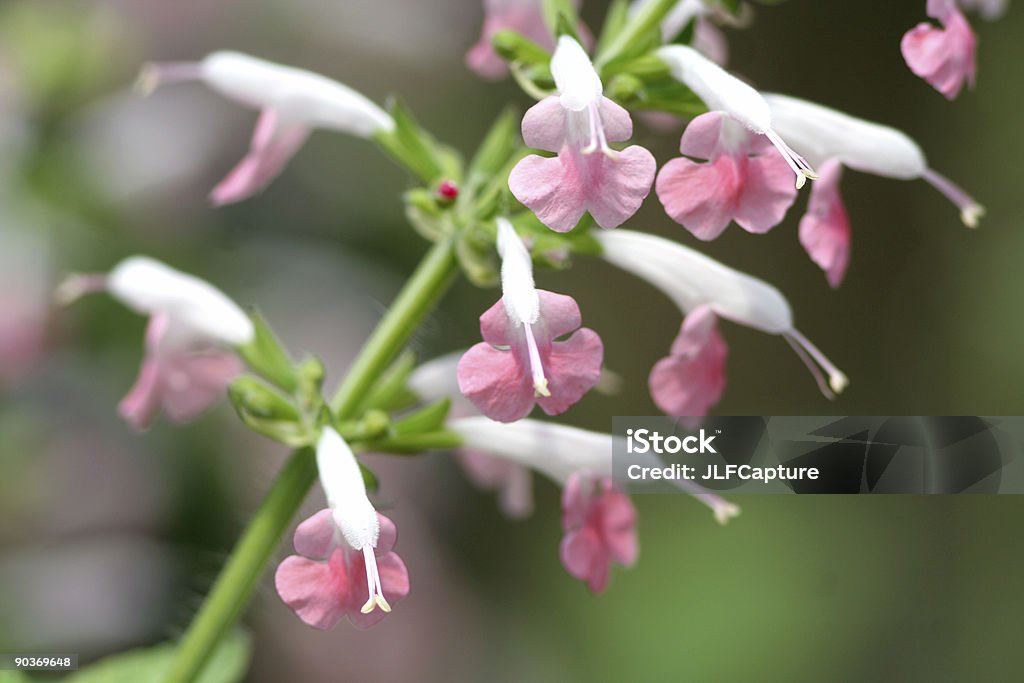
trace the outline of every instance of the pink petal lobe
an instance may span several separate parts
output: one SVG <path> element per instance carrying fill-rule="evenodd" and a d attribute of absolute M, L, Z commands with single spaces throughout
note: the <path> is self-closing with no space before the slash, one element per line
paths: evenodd
<path fill-rule="evenodd" d="M 564 151 L 554 158 L 546 158 L 535 155 L 529 155 L 518 162 L 509 175 L 509 188 L 516 199 L 529 208 L 541 222 L 556 232 L 568 232 L 576 226 L 586 211 L 585 200 L 585 185 L 572 154 Z"/>
<path fill-rule="evenodd" d="M 580 530 L 567 533 L 560 544 L 560 559 L 567 572 L 574 578 L 585 581 L 592 592 L 599 593 L 604 591 L 607 586 L 610 570 L 608 559 L 603 551 L 596 533 L 593 529 L 586 527 Z"/>
<path fill-rule="evenodd" d="M 603 360 L 603 343 L 595 331 L 583 327 L 563 342 L 554 342 L 548 355 L 544 358 L 550 396 L 537 398 L 537 402 L 548 415 L 557 415 L 563 413 L 576 403 L 597 384 L 600 377 Z"/>
<path fill-rule="evenodd" d="M 843 280 L 849 263 L 852 233 L 848 215 L 838 188 L 842 173 L 842 166 L 838 160 L 830 160 L 819 167 L 819 178 L 812 186 L 807 212 L 801 220 L 799 228 L 800 242 L 814 262 L 825 271 L 828 282 L 833 288 L 837 288 Z"/>
<path fill-rule="evenodd" d="M 698 116 L 688 123 L 680 139 L 680 152 L 684 155 L 698 159 L 709 160 L 721 154 L 721 132 L 727 115 L 721 112 L 712 111 Z"/>
<path fill-rule="evenodd" d="M 976 76 L 976 39 L 970 24 L 951 0 L 942 0 L 928 3 L 929 15 L 940 20 L 943 28 L 924 22 L 907 32 L 901 42 L 901 51 L 908 66 L 912 72 L 926 81 L 949 100 L 956 99 L 965 84 L 973 87 Z"/>
<path fill-rule="evenodd" d="M 275 178 L 308 138 L 311 130 L 303 126 L 281 124 L 277 115 L 273 110 L 263 110 L 256 126 L 249 152 L 221 182 L 211 191 L 210 200 L 216 207 L 248 199 L 262 190 Z"/>
<path fill-rule="evenodd" d="M 380 528 L 376 549 L 377 554 L 381 555 L 392 551 L 397 541 L 397 527 L 391 519 L 379 513 L 377 515 Z"/>
<path fill-rule="evenodd" d="M 568 334 L 581 327 L 582 321 L 580 309 L 573 297 L 544 290 L 537 290 L 540 306 L 540 327 L 543 327 L 538 332 L 551 339 L 557 338 Z"/>
<path fill-rule="evenodd" d="M 769 154 L 745 159 L 745 181 L 738 198 L 734 219 L 736 223 L 749 232 L 759 234 L 767 232 L 781 222 L 797 197 L 798 191 L 793 183 L 791 170 L 779 154 Z"/>
<path fill-rule="evenodd" d="M 484 341 L 495 346 L 508 346 L 514 343 L 517 338 L 512 327 L 503 299 L 500 299 L 480 316 L 481 335 Z"/>
<path fill-rule="evenodd" d="M 717 328 L 717 317 L 708 307 L 699 307 L 688 314 L 684 320 L 679 334 L 673 344 L 670 356 L 659 361 L 653 368 L 649 378 L 649 388 L 655 404 L 665 413 L 672 416 L 703 416 L 720 400 L 726 385 L 725 365 L 728 349 Z"/>
<path fill-rule="evenodd" d="M 336 532 L 332 519 L 331 509 L 323 509 L 299 524 L 294 532 L 293 545 L 297 553 L 310 559 L 326 559 L 330 553 L 335 540 Z"/>
<path fill-rule="evenodd" d="M 243 363 L 232 353 L 215 353 L 206 355 L 176 354 L 163 360 L 160 367 L 163 378 L 163 406 L 168 418 L 177 423 L 189 422 L 197 417 L 219 399 L 224 393 L 228 384 L 243 371 Z"/>
<path fill-rule="evenodd" d="M 147 357 L 141 364 L 139 375 L 135 383 L 129 392 L 119 404 L 118 411 L 122 418 L 130 424 L 136 431 L 141 431 L 149 427 L 159 408 L 160 402 L 160 372 L 156 361 Z"/>
<path fill-rule="evenodd" d="M 657 170 L 657 164 L 652 154 L 645 147 L 631 146 L 617 153 L 611 158 L 599 152 L 592 155 L 591 167 L 588 174 L 590 182 L 586 185 L 587 203 L 586 208 L 599 226 L 606 229 L 616 228 L 636 213 L 649 193 Z"/>
<path fill-rule="evenodd" d="M 343 561 L 333 559 L 330 563 L 311 560 L 307 558 L 293 555 L 286 558 L 279 566 L 275 575 L 275 587 L 282 600 L 306 623 L 318 629 L 325 630 L 333 628 L 345 614 L 351 590 Z M 342 551 L 337 549 L 334 555 L 340 555 Z"/>
<path fill-rule="evenodd" d="M 377 565 L 381 580 L 382 591 L 385 598 L 392 607 L 409 594 L 410 586 L 407 567 L 396 553 L 390 552 L 377 556 Z M 353 582 L 353 595 L 355 600 L 347 615 L 349 620 L 357 629 L 369 629 L 389 614 L 379 608 L 363 615 L 360 609 L 368 594 L 368 590 L 365 579 L 365 563 L 360 555 L 353 561 L 352 572 L 363 577 L 360 583 Z"/>
<path fill-rule="evenodd" d="M 602 96 L 599 111 L 601 121 L 607 140 L 611 142 L 623 142 L 630 139 L 633 133 L 633 125 L 630 115 L 627 110 L 608 98 Z"/>
<path fill-rule="evenodd" d="M 566 112 L 562 105 L 558 96 L 549 96 L 532 106 L 525 114 L 521 125 L 524 142 L 528 147 L 553 152 L 559 151 L 566 142 L 565 128 L 566 124 Z"/>
<path fill-rule="evenodd" d="M 457 378 L 460 392 L 469 399 L 480 412 L 494 420 L 501 422 L 513 422 L 529 414 L 534 404 L 534 389 L 531 382 L 529 371 L 519 367 L 515 354 L 495 348 L 487 343 L 479 343 L 470 348 L 461 358 L 457 368 Z"/>
<path fill-rule="evenodd" d="M 664 165 L 657 177 L 656 192 L 667 214 L 699 239 L 707 241 L 717 238 L 731 222 L 741 184 L 740 171 L 732 157 L 724 154 L 712 162 L 698 163 L 686 158 L 672 159 Z"/>
<path fill-rule="evenodd" d="M 467 450 L 463 450 L 456 454 L 456 458 L 470 480 L 477 488 L 497 491 L 502 512 L 510 518 L 519 519 L 529 516 L 533 509 L 532 476 L 529 469 L 515 463 L 479 452 Z"/>
<path fill-rule="evenodd" d="M 602 528 L 604 538 L 612 559 L 623 566 L 632 566 L 636 561 L 638 554 L 638 543 L 635 529 L 636 523 L 636 511 L 628 495 L 612 489 L 610 485 L 601 502 Z"/>

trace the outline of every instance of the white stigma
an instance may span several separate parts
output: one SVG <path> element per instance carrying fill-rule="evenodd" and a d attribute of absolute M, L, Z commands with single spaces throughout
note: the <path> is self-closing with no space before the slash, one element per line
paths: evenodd
<path fill-rule="evenodd" d="M 502 298 L 507 314 L 514 324 L 522 325 L 526 341 L 535 394 L 540 397 L 549 397 L 550 393 L 532 326 L 540 319 L 539 298 L 534 284 L 530 254 L 510 222 L 504 218 L 497 218 L 498 229 L 497 248 L 502 260 L 501 275 L 503 294 Z"/>
<path fill-rule="evenodd" d="M 783 335 L 786 340 L 811 372 L 823 395 L 830 400 L 834 400 L 836 396 L 844 391 L 850 383 L 848 377 L 831 362 L 819 349 L 797 330 L 793 329 Z M 818 366 L 828 374 L 827 384 Z"/>

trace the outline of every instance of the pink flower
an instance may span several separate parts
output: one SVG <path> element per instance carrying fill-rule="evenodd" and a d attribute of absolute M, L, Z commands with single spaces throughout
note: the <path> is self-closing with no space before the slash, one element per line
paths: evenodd
<path fill-rule="evenodd" d="M 121 262 L 107 275 L 73 275 L 58 288 L 57 297 L 67 304 L 85 293 L 105 291 L 135 311 L 150 316 L 145 339 L 145 356 L 137 382 L 118 407 L 122 417 L 138 430 L 149 426 L 159 409 L 163 408 L 172 421 L 181 422 L 191 421 L 216 401 L 231 380 L 242 371 L 242 363 L 235 354 L 235 349 L 251 342 L 255 336 L 251 320 L 235 303 L 209 283 L 146 257 L 134 256 Z"/>
<path fill-rule="evenodd" d="M 407 567 L 393 549 L 397 537 L 395 525 L 385 516 L 377 514 L 380 530 L 376 548 L 371 551 L 376 565 L 376 576 L 371 576 L 364 553 L 347 546 L 332 519 L 332 511 L 325 508 L 300 524 L 294 533 L 294 548 L 298 554 L 287 557 L 279 566 L 275 575 L 275 586 L 280 597 L 305 623 L 322 630 L 332 629 L 344 616 L 357 628 L 368 628 L 379 622 L 390 611 L 380 610 L 363 611 L 372 582 L 376 591 L 386 595 L 389 603 L 395 603 L 408 595 L 410 587 Z"/>
<path fill-rule="evenodd" d="M 632 134 L 632 121 L 626 111 L 602 95 L 603 85 L 583 48 L 571 37 L 561 36 L 550 66 L 560 95 L 546 98 L 527 111 L 521 126 L 527 146 L 557 153 L 557 157 L 527 156 L 516 165 L 509 177 L 509 187 L 518 200 L 532 210 L 545 225 L 558 232 L 569 232 L 588 211 L 600 227 L 610 229 L 620 225 L 637 211 L 649 192 L 657 165 L 651 153 L 637 145 L 618 152 L 607 143 L 628 140 Z"/>
<path fill-rule="evenodd" d="M 245 200 L 263 190 L 279 173 L 304 143 L 314 128 L 324 128 L 367 138 L 394 130 L 395 124 L 391 117 L 363 95 L 342 84 L 308 71 L 276 64 L 234 52 L 216 52 L 196 63 L 165 63 L 148 65 L 139 78 L 140 89 L 150 91 L 163 83 L 200 80 L 215 90 L 245 106 L 259 109 L 261 113 L 254 132 L 248 154 L 211 193 L 210 201 L 217 206 Z"/>
<path fill-rule="evenodd" d="M 521 519 L 529 516 L 533 510 L 532 476 L 529 469 L 513 462 L 496 458 L 478 451 L 464 449 L 456 454 L 456 458 L 472 483 L 481 490 L 496 491 L 501 510 L 508 518 Z"/>
<path fill-rule="evenodd" d="M 686 128 L 680 141 L 680 151 L 688 157 L 707 159 L 705 164 L 684 157 L 670 160 L 658 174 L 656 187 L 657 195 L 671 218 L 685 227 L 699 239 L 712 240 L 719 236 L 732 220 L 750 233 L 765 233 L 781 221 L 797 195 L 788 164 L 773 150 L 771 142 L 764 136 L 756 134 L 722 112 L 709 112 L 694 119 Z"/>
<path fill-rule="evenodd" d="M 901 42 L 901 50 L 908 66 L 912 72 L 925 80 L 949 100 L 956 99 L 966 82 L 972 88 L 976 77 L 976 39 L 969 23 L 957 7 L 955 0 L 927 0 L 927 14 L 941 23 L 943 28 L 938 28 L 927 22 L 923 22 L 906 33 Z"/>
<path fill-rule="evenodd" d="M 524 418 L 537 403 L 549 416 L 565 412 L 596 384 L 600 377 L 603 355 L 603 346 L 598 334 L 583 327 L 579 307 L 571 297 L 534 288 L 530 255 L 508 220 L 498 219 L 498 247 L 502 260 L 502 298 L 480 317 L 483 342 L 472 347 L 461 358 L 457 370 L 459 389 L 482 413 L 495 420 L 509 422 Z M 571 335 L 562 342 L 555 339 L 566 335 Z"/>
<path fill-rule="evenodd" d="M 496 53 L 492 44 L 492 37 L 500 31 L 507 29 L 515 31 L 547 50 L 554 49 L 553 37 L 544 20 L 541 0 L 484 0 L 485 17 L 480 39 L 466 55 L 466 65 L 481 77 L 495 80 L 505 77 L 508 73 L 508 67 L 505 61 Z"/>
<path fill-rule="evenodd" d="M 636 511 L 627 495 L 615 489 L 611 479 L 606 477 L 597 478 L 582 472 L 576 472 L 570 476 L 563 491 L 562 502 L 562 523 L 565 534 L 561 543 L 560 552 L 563 565 L 570 575 L 585 582 L 593 593 L 603 592 L 607 586 L 612 562 L 628 567 L 636 562 L 638 551 L 636 532 Z"/>
<path fill-rule="evenodd" d="M 673 343 L 669 356 L 659 361 L 650 372 L 649 387 L 653 399 L 658 408 L 668 415 L 679 416 L 703 416 L 720 400 L 726 385 L 725 363 L 728 353 L 727 345 L 717 329 L 717 317 L 710 307 L 700 306 L 685 316 L 679 334 Z"/>
<path fill-rule="evenodd" d="M 146 355 L 143 361 L 135 384 L 119 405 L 119 414 L 136 430 L 146 429 L 161 408 L 170 420 L 177 423 L 186 423 L 198 417 L 222 396 L 228 384 L 242 372 L 243 364 L 235 354 L 214 348 L 202 349 L 178 349 L 166 343 L 170 318 L 165 314 L 157 314 L 150 319 L 145 338 Z"/>
<path fill-rule="evenodd" d="M 845 275 L 850 257 L 851 229 L 848 215 L 839 191 L 839 184 L 842 174 L 842 165 L 838 160 L 832 159 L 819 166 L 819 179 L 812 187 L 807 212 L 801 220 L 799 228 L 800 242 L 815 263 L 825 271 L 828 282 L 834 289 L 840 285 Z"/>

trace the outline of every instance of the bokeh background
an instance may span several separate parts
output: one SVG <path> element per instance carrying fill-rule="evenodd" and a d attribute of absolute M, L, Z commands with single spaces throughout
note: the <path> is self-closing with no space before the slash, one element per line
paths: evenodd
<path fill-rule="evenodd" d="M 240 205 L 214 211 L 204 196 L 246 148 L 254 116 L 197 85 L 168 88 L 144 100 L 132 95 L 131 83 L 144 61 L 190 59 L 227 47 L 320 71 L 377 99 L 399 92 L 429 130 L 468 153 L 507 102 L 529 103 L 510 83 L 484 84 L 463 67 L 463 54 L 477 38 L 483 11 L 475 0 L 281 1 L 5 0 L 0 6 L 0 599 L 0 651 L 78 651 L 83 660 L 180 636 L 285 454 L 283 448 L 244 432 L 226 404 L 184 429 L 161 424 L 137 436 L 115 417 L 116 403 L 134 380 L 145 321 L 102 296 L 63 311 L 50 307 L 50 288 L 68 271 L 106 270 L 126 254 L 146 253 L 211 280 L 243 304 L 259 306 L 296 354 L 319 353 L 335 383 L 425 247 L 405 223 L 399 197 L 410 181 L 369 143 L 319 131 L 267 193 Z M 503 520 L 490 496 L 474 491 L 445 453 L 414 459 L 374 461 L 413 581 L 413 592 L 382 625 L 363 633 L 346 625 L 324 634 L 303 626 L 264 583 L 245 620 L 255 635 L 251 681 L 611 681 L 1021 680 L 1024 674 L 1021 634 L 1024 500 L 1019 497 L 746 497 L 743 516 L 721 529 L 702 506 L 681 496 L 639 497 L 641 562 L 615 574 L 609 591 L 596 599 L 558 563 L 558 491 L 539 481 L 537 512 L 522 523 Z M 761 88 L 798 95 L 902 128 L 921 143 L 934 167 L 966 186 L 990 211 L 977 232 L 964 229 L 953 206 L 923 182 L 888 181 L 848 171 L 842 186 L 854 229 L 854 257 L 844 286 L 833 292 L 796 241 L 804 197 L 770 235 L 753 237 L 734 227 L 714 244 L 700 245 L 650 201 L 629 226 L 670 236 L 776 284 L 791 299 L 799 326 L 847 372 L 853 384 L 835 405 L 827 403 L 783 340 L 727 324 L 730 382 L 721 414 L 1024 414 L 1024 306 L 1020 112 L 1024 110 L 1024 12 L 1016 6 L 996 24 L 972 18 L 980 37 L 979 87 L 950 104 L 907 70 L 898 51 L 900 35 L 924 17 L 924 1 L 791 0 L 758 10 L 750 30 L 728 30 L 732 68 Z M 626 380 L 618 396 L 590 395 L 565 417 L 572 424 L 608 431 L 612 415 L 654 414 L 645 378 L 678 331 L 679 313 L 655 291 L 596 261 L 581 259 L 571 271 L 537 275 L 542 287 L 573 293 L 606 343 L 608 364 Z M 476 317 L 497 295 L 459 283 L 414 341 L 423 359 L 477 340 Z M 638 127 L 638 139 L 664 161 L 676 154 L 677 137 Z M 583 17 L 597 27 L 606 3 L 586 0 Z M 315 489 L 306 511 L 323 503 Z"/>

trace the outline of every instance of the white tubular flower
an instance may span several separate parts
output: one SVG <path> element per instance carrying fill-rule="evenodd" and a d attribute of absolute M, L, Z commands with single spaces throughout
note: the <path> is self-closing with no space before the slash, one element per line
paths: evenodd
<path fill-rule="evenodd" d="M 790 147 L 773 125 L 772 111 L 765 99 L 758 91 L 726 71 L 693 48 L 681 45 L 669 45 L 659 49 L 656 54 L 665 62 L 674 78 L 689 87 L 705 104 L 710 110 L 724 112 L 754 132 L 765 135 L 776 148 L 795 174 L 797 188 L 802 188 L 807 179 L 816 179 L 816 174 L 810 164 Z"/>
<path fill-rule="evenodd" d="M 390 612 L 391 608 L 384 596 L 375 550 L 381 533 L 381 527 L 378 515 L 368 497 L 360 468 L 349 446 L 339 434 L 328 426 L 323 431 L 317 446 L 316 458 L 321 483 L 325 493 L 335 526 L 349 546 L 363 554 L 369 595 L 361 610 L 364 615 L 378 607 L 385 612 Z"/>
<path fill-rule="evenodd" d="M 236 202 L 252 196 L 267 186 L 280 172 L 288 161 L 300 148 L 314 128 L 334 130 L 365 138 L 394 130 L 395 124 L 391 116 L 363 95 L 347 86 L 312 72 L 277 64 L 239 53 L 222 51 L 213 53 L 196 63 L 161 63 L 146 65 L 137 84 L 145 94 L 166 83 L 200 80 L 219 93 L 241 104 L 261 111 L 249 153 L 213 191 L 210 199 L 218 205 Z"/>
<path fill-rule="evenodd" d="M 897 129 L 860 119 L 815 103 L 779 94 L 765 94 L 765 99 L 771 108 L 772 118 L 777 130 L 816 166 L 833 159 L 854 170 L 900 180 L 923 179 L 941 192 L 959 208 L 964 225 L 975 228 L 985 211 L 981 205 L 951 181 L 929 168 L 924 154 L 919 146 L 907 135 Z"/>
<path fill-rule="evenodd" d="M 536 396 L 549 397 L 550 393 L 533 328 L 540 316 L 540 298 L 534 282 L 531 256 L 512 225 L 506 218 L 500 217 L 497 221 L 497 249 L 502 261 L 501 268 L 502 298 L 508 318 L 511 322 L 522 326 L 526 341 L 534 391 Z"/>
<path fill-rule="evenodd" d="M 582 474 L 599 478 L 611 478 L 613 471 L 612 460 L 616 437 L 611 434 L 594 432 L 561 424 L 525 419 L 512 423 L 500 423 L 484 417 L 468 417 L 451 421 L 448 426 L 462 437 L 465 447 L 516 463 L 539 472 L 561 486 L 565 486 L 573 475 Z M 739 513 L 739 508 L 692 482 L 677 480 L 676 485 L 710 508 L 719 522 L 723 524 Z M 656 466 L 661 463 L 653 454 L 633 455 L 641 460 L 640 465 Z"/>
<path fill-rule="evenodd" d="M 128 307 L 150 318 L 145 340 L 146 354 L 136 384 L 121 403 L 119 412 L 136 430 L 148 427 L 160 408 L 175 422 L 187 422 L 195 418 L 219 398 L 227 384 L 242 371 L 242 365 L 235 353 L 235 348 L 251 342 L 256 334 L 251 320 L 232 300 L 212 285 L 196 277 L 179 271 L 149 257 L 133 256 L 119 263 L 109 274 L 72 275 L 58 289 L 56 295 L 60 302 L 69 303 L 86 293 L 105 291 Z"/>
<path fill-rule="evenodd" d="M 827 357 L 794 327 L 792 312 L 787 299 L 772 285 L 728 267 L 696 251 L 661 237 L 626 230 L 595 234 L 603 249 L 603 258 L 660 289 L 687 315 L 696 311 L 705 322 L 700 331 L 688 330 L 684 323 L 682 337 L 686 346 L 713 345 L 722 351 L 714 353 L 716 365 L 724 365 L 724 345 L 714 328 L 714 315 L 758 330 L 785 338 L 814 376 L 823 394 L 831 399 L 848 385 L 848 379 Z M 689 349 L 690 361 L 700 359 L 699 350 Z M 829 375 L 827 385 L 815 362 Z M 697 411 L 674 413 L 681 415 L 699 415 Z M 667 401 L 660 401 L 655 390 L 655 400 L 661 405 Z"/>

